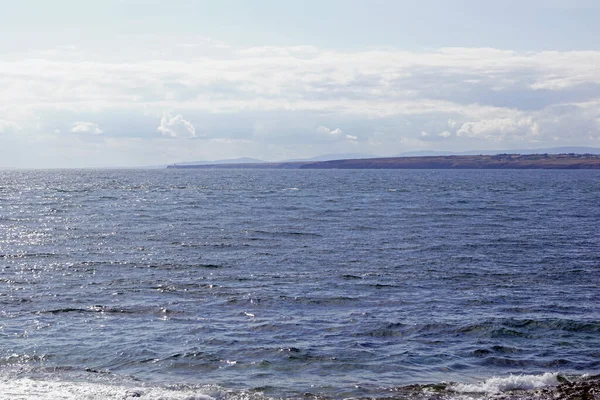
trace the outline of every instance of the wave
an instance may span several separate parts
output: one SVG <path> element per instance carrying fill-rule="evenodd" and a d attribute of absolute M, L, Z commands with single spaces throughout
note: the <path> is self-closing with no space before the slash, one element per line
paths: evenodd
<path fill-rule="evenodd" d="M 0 254 L 0 259 L 17 259 L 38 258 L 50 258 L 57 257 L 60 255 L 53 253 L 31 253 L 23 252 L 21 253 L 4 253 Z"/>
<path fill-rule="evenodd" d="M 374 383 L 344 388 L 321 387 L 324 391 L 297 391 L 292 388 L 285 389 L 269 386 L 243 388 L 243 384 L 230 389 L 216 384 L 170 383 L 166 381 L 162 383 L 141 381 L 133 377 L 117 375 L 110 372 L 70 367 L 31 367 L 26 365 L 14 366 L 0 369 L 0 398 L 28 400 L 73 399 L 115 399 L 124 400 L 137 398 L 149 400 L 240 400 L 305 399 L 334 400 L 344 398 L 365 398 L 387 400 L 393 399 L 430 400 L 551 400 L 567 398 L 578 399 L 597 399 L 600 394 L 600 376 L 564 376 L 554 372 L 547 372 L 542 374 L 498 376 L 471 383 L 445 382 L 429 384 L 416 384 L 393 387 L 382 387 Z M 178 354 L 171 355 L 170 359 L 205 357 L 200 353 Z M 279 350 L 291 356 L 302 355 L 301 349 L 283 347 Z"/>
<path fill-rule="evenodd" d="M 542 374 L 532 375 L 513 375 L 502 377 L 492 377 L 476 383 L 459 383 L 419 385 L 414 385 L 394 389 L 395 392 L 403 392 L 408 399 L 463 400 L 549 400 L 564 399 L 596 399 L 600 397 L 600 376 L 590 376 L 586 375 L 566 377 L 557 373 L 546 372 Z"/>
<path fill-rule="evenodd" d="M 497 393 L 518 390 L 536 390 L 551 387 L 556 387 L 560 383 L 558 373 L 548 373 L 540 375 L 511 375 L 507 377 L 495 377 L 476 383 L 464 384 L 466 383 L 458 383 L 450 385 L 447 390 L 463 393 Z"/>
<path fill-rule="evenodd" d="M 214 386 L 205 386 L 197 387 L 185 385 L 176 385 L 164 387 L 138 386 L 92 382 L 75 382 L 56 380 L 42 380 L 25 377 L 24 378 L 6 379 L 0 381 L 0 392 L 4 398 L 8 398 L 13 400 L 26 399 L 50 400 L 59 399 L 68 400 L 72 399 L 103 400 L 117 399 L 122 400 L 138 398 L 150 400 L 156 399 L 167 400 L 189 400 L 254 399 L 265 398 L 257 394 L 230 391 Z"/>
<path fill-rule="evenodd" d="M 263 400 L 267 398 L 258 390 L 242 390 L 232 389 L 210 384 L 197 385 L 180 383 L 166 384 L 160 384 L 140 381 L 132 377 L 116 375 L 108 372 L 70 367 L 33 367 L 25 365 L 13 365 L 12 367 L 0 369 L 0 399 L 23 400 L 53 400 L 57 399 L 70 400 L 82 399 L 91 400 L 124 400 L 138 398 L 148 400 Z"/>

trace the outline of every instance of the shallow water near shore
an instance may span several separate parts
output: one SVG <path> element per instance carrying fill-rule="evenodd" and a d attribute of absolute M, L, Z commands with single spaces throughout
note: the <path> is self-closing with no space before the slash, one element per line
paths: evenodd
<path fill-rule="evenodd" d="M 534 390 L 557 388 L 563 375 L 575 381 L 600 372 L 600 344 L 600 171 L 423 171 L 147 170 L 106 171 L 0 171 L 0 391 L 13 394 L 9 398 L 101 398 L 322 398 L 481 398 L 508 394 L 512 389 Z"/>

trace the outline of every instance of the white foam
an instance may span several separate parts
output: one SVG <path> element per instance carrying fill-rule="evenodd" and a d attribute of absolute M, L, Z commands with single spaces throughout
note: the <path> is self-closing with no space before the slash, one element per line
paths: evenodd
<path fill-rule="evenodd" d="M 136 387 L 127 385 L 92 382 L 77 382 L 57 380 L 40 380 L 27 377 L 15 378 L 3 377 L 0 381 L 0 400 L 28 400 L 32 399 L 47 400 L 68 400 L 75 399 L 98 400 L 125 399 L 158 400 L 218 400 L 235 399 L 242 400 L 263 397 L 257 394 L 227 391 L 215 386 L 191 387 L 184 386 L 180 387 L 148 387 L 142 386 Z"/>
<path fill-rule="evenodd" d="M 519 389 L 522 390 L 531 390 L 540 389 L 548 387 L 553 387 L 558 385 L 558 374 L 554 373 L 545 373 L 542 375 L 511 375 L 507 377 L 493 377 L 481 382 L 470 384 L 465 384 L 459 383 L 449 386 L 448 389 L 456 392 L 467 393 L 496 393 Z"/>

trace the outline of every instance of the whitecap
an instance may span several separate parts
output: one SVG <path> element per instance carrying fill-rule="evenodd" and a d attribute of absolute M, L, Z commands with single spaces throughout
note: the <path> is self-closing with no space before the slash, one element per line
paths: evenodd
<path fill-rule="evenodd" d="M 234 400 L 241 399 L 265 399 L 259 394 L 250 394 L 243 392 L 228 391 L 212 385 L 197 387 L 183 385 L 182 387 L 153 387 L 145 386 L 133 387 L 129 385 L 115 384 L 96 382 L 75 382 L 71 381 L 38 379 L 27 377 L 16 378 L 2 377 L 0 381 L 0 399 L 25 400 L 33 399 L 40 400 L 69 399 L 106 400 L 117 399 L 121 400 L 138 398 L 150 400 L 156 399 L 167 400 L 223 400 L 230 399 Z"/>
<path fill-rule="evenodd" d="M 557 386 L 559 382 L 557 373 L 548 373 L 540 375 L 511 375 L 507 377 L 493 377 L 477 383 L 468 384 L 458 383 L 450 385 L 448 389 L 452 391 L 464 393 L 496 393 L 514 390 L 534 390 Z"/>

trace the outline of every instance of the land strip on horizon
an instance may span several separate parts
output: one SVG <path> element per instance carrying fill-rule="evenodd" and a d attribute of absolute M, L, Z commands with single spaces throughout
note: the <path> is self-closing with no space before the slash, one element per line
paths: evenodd
<path fill-rule="evenodd" d="M 321 161 L 274 162 L 254 163 L 204 164 L 173 164 L 166 167 L 170 168 L 188 169 L 192 168 L 203 169 L 228 168 L 257 169 L 600 169 L 600 155 L 594 154 L 570 154 L 531 154 L 463 155 L 403 157 L 394 157 Z"/>

